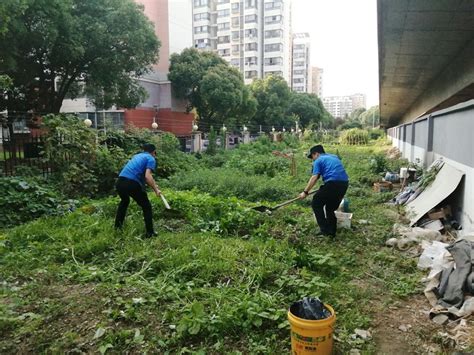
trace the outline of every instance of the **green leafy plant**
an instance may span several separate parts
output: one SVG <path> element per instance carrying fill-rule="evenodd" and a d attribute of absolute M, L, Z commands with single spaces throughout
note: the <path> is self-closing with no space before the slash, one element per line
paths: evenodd
<path fill-rule="evenodd" d="M 354 128 L 343 131 L 339 139 L 342 144 L 351 145 L 364 145 L 368 143 L 369 139 L 369 135 L 367 131 L 365 130 L 360 129 L 356 128 Z"/>

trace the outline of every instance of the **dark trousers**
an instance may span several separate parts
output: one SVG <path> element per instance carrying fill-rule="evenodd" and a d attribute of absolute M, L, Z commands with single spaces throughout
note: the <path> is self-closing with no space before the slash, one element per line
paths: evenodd
<path fill-rule="evenodd" d="M 115 228 L 122 228 L 126 214 L 130 201 L 130 197 L 134 199 L 137 204 L 142 208 L 147 234 L 153 233 L 152 211 L 152 207 L 147 195 L 141 185 L 137 182 L 123 177 L 119 177 L 116 184 L 116 188 L 121 200 L 118 207 L 116 215 L 115 224 Z"/>
<path fill-rule="evenodd" d="M 312 207 L 318 224 L 322 233 L 332 235 L 336 235 L 337 221 L 334 211 L 337 210 L 348 188 L 348 182 L 340 181 L 330 181 L 321 186 L 319 190 L 315 194 L 312 201 Z M 326 212 L 324 212 L 324 206 Z"/>

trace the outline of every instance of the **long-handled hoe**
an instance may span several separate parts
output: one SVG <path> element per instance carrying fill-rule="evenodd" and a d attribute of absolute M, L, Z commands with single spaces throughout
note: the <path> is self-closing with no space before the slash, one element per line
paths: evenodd
<path fill-rule="evenodd" d="M 273 207 L 266 206 L 264 205 L 258 206 L 251 208 L 259 212 L 270 213 L 280 208 L 288 205 L 299 200 L 299 197 L 297 197 L 290 200 L 284 202 Z M 317 191 L 315 190 L 308 194 L 308 196 L 313 194 Z"/>

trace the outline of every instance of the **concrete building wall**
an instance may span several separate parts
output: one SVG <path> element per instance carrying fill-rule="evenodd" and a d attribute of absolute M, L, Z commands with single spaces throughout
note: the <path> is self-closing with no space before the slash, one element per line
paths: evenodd
<path fill-rule="evenodd" d="M 316 94 L 319 98 L 323 99 L 323 74 L 324 72 L 322 68 L 314 67 L 311 68 L 312 72 L 311 74 L 312 78 L 312 83 L 311 81 L 312 88 L 311 93 Z"/>
<path fill-rule="evenodd" d="M 412 162 L 416 162 L 426 167 L 438 158 L 442 158 L 445 162 L 462 171 L 465 175 L 460 187 L 456 190 L 454 198 L 457 203 L 456 217 L 463 227 L 463 231 L 467 233 L 474 231 L 474 145 L 473 141 L 474 123 L 474 100 L 470 100 L 464 103 L 424 116 L 412 123 L 400 125 L 389 129 L 388 133 L 393 145 L 401 150 L 402 156 Z"/>
<path fill-rule="evenodd" d="M 169 14 L 168 18 L 169 26 L 169 53 L 171 54 L 180 52 L 185 48 L 189 48 L 193 46 L 192 37 L 193 30 L 192 25 L 192 0 L 170 0 L 168 6 Z"/>
<path fill-rule="evenodd" d="M 294 92 L 311 92 L 312 88 L 312 84 L 311 61 L 310 57 L 311 43 L 309 33 L 296 33 L 293 35 L 292 58 L 292 72 L 291 87 Z"/>

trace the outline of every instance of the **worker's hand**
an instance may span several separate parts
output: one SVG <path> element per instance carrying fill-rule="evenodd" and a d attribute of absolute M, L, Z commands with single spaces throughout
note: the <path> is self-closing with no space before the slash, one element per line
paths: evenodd
<path fill-rule="evenodd" d="M 158 197 L 161 195 L 161 190 L 157 189 L 155 192 Z"/>
<path fill-rule="evenodd" d="M 306 198 L 307 194 L 305 192 L 301 192 L 303 193 L 300 193 L 299 198 L 302 200 Z"/>

